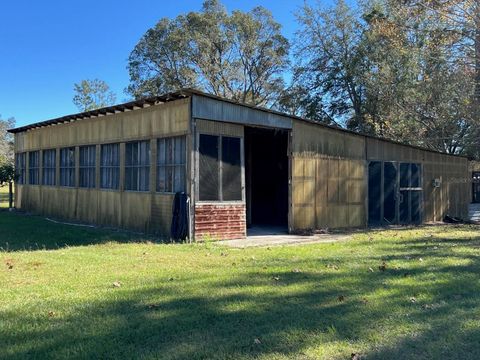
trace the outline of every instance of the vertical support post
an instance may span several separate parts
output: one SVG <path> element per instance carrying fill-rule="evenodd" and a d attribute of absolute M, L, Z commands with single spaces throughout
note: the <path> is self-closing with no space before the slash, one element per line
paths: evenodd
<path fill-rule="evenodd" d="M 61 150 L 62 149 L 59 148 L 55 149 L 55 151 L 56 156 L 55 157 L 55 186 L 60 186 L 60 158 Z"/>
<path fill-rule="evenodd" d="M 95 173 L 95 187 L 97 190 L 100 189 L 101 181 L 101 165 L 100 167 L 101 159 L 101 145 L 96 145 L 96 149 L 95 156 L 96 157 L 95 162 L 95 168 L 96 166 Z"/>
<path fill-rule="evenodd" d="M 152 138 L 151 140 L 150 138 L 150 168 L 149 185 L 149 189 L 151 194 L 154 195 L 156 191 L 157 167 L 157 154 L 158 150 L 157 149 L 157 140 L 156 138 Z"/>
<path fill-rule="evenodd" d="M 252 185 L 251 187 L 252 181 L 251 171 L 252 161 L 252 152 L 251 147 L 252 141 L 251 143 L 250 138 L 252 137 L 245 135 L 250 132 L 246 126 L 244 129 L 244 137 L 247 141 L 244 144 L 244 158 L 246 159 L 244 163 L 243 169 L 245 176 L 245 191 L 246 213 L 246 221 L 247 227 L 252 225 L 252 206 L 251 202 L 252 198 Z"/>
<path fill-rule="evenodd" d="M 75 152 L 74 154 L 75 160 L 74 164 L 75 168 L 74 183 L 74 187 L 77 188 L 79 187 L 80 171 L 80 162 L 79 164 L 80 153 L 79 146 L 76 146 L 75 148 Z"/>
<path fill-rule="evenodd" d="M 199 140 L 196 128 L 196 120 L 192 115 L 191 122 L 191 128 L 190 141 L 188 141 L 187 148 L 189 156 L 190 162 L 188 167 L 190 170 L 190 211 L 189 238 L 191 243 L 194 239 L 195 235 L 195 204 L 197 199 L 198 193 L 198 179 L 195 178 L 199 175 L 198 168 L 198 161 L 199 157 L 198 152 L 198 148 Z"/>
<path fill-rule="evenodd" d="M 223 201 L 223 180 L 222 182 L 223 176 L 223 145 L 222 147 L 223 141 L 223 135 L 219 135 L 221 136 L 218 136 L 218 146 L 218 153 L 219 171 L 218 175 L 219 193 L 219 197 L 220 201 Z"/>
<path fill-rule="evenodd" d="M 119 178 L 120 176 L 119 183 L 119 188 L 120 192 L 123 192 L 125 188 L 125 154 L 126 144 L 127 143 L 123 142 L 119 144 L 120 156 L 120 161 Z"/>
<path fill-rule="evenodd" d="M 9 181 L 9 209 L 11 210 L 13 207 L 13 182 L 11 181 Z"/>
<path fill-rule="evenodd" d="M 38 153 L 38 171 L 38 185 L 43 185 L 43 165 L 44 167 L 43 160 L 43 156 L 44 150 L 39 150 Z"/>
<path fill-rule="evenodd" d="M 30 184 L 30 159 L 29 161 L 30 156 L 30 152 L 25 152 L 25 174 L 24 183 L 25 185 Z"/>
<path fill-rule="evenodd" d="M 158 153 L 157 144 L 157 138 L 152 138 L 148 141 L 150 141 L 150 162 L 149 183 L 150 203 L 149 216 L 149 220 L 147 225 L 149 233 L 153 230 L 158 229 L 158 220 L 152 216 L 154 213 L 152 210 L 154 206 L 155 202 L 155 195 L 157 183 L 156 181 L 157 177 L 157 151 Z"/>
<path fill-rule="evenodd" d="M 288 130 L 288 142 L 287 146 L 288 166 L 288 221 L 287 219 L 288 225 L 288 233 L 292 233 L 294 225 L 294 219 L 293 196 L 293 178 L 294 156 L 293 152 L 294 136 L 294 130 Z"/>

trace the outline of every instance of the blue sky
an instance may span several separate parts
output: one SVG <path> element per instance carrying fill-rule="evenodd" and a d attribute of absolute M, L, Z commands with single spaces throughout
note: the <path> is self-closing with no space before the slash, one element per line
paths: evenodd
<path fill-rule="evenodd" d="M 56 0 L 16 0 L 3 2 L 0 6 L 0 110 L 1 118 L 16 117 L 17 126 L 78 112 L 72 101 L 74 83 L 84 79 L 100 78 L 106 81 L 117 95 L 117 103 L 128 99 L 123 90 L 129 81 L 126 67 L 128 55 L 144 32 L 151 27 L 162 17 L 175 17 L 176 15 L 201 8 L 202 0 L 157 1 L 153 0 L 84 0 L 80 1 Z M 271 10 L 274 16 L 283 26 L 283 34 L 290 39 L 296 27 L 293 13 L 303 4 L 303 0 L 249 0 L 243 1 L 223 0 L 228 10 L 238 9 L 248 10 L 257 5 L 261 5 Z"/>

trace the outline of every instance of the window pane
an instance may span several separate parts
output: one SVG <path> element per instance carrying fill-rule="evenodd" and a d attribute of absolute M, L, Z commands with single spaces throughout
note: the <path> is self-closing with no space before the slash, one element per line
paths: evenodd
<path fill-rule="evenodd" d="M 180 192 L 185 191 L 184 185 L 185 185 L 185 165 L 175 166 L 174 181 L 174 192 Z"/>
<path fill-rule="evenodd" d="M 128 190 L 137 190 L 137 188 L 138 168 L 132 167 L 130 167 L 125 169 L 125 189 Z"/>
<path fill-rule="evenodd" d="M 156 188 L 158 192 L 174 192 L 185 191 L 185 168 L 184 170 L 186 159 L 185 155 L 186 153 L 186 139 L 184 135 L 179 137 L 166 138 L 158 139 L 157 146 L 157 184 Z M 179 169 L 183 166 L 183 170 Z"/>
<path fill-rule="evenodd" d="M 26 154 L 24 153 L 18 153 L 20 154 L 16 154 L 16 174 L 17 178 L 16 180 L 18 184 L 24 184 L 25 182 L 25 177 L 26 171 L 25 167 L 26 163 Z"/>
<path fill-rule="evenodd" d="M 166 187 L 165 178 L 166 174 L 165 167 L 161 166 L 159 166 L 157 172 L 157 192 L 166 192 Z"/>
<path fill-rule="evenodd" d="M 241 175 L 241 157 L 240 138 L 222 137 L 222 200 L 225 201 L 242 200 Z"/>
<path fill-rule="evenodd" d="M 49 186 L 55 185 L 56 162 L 56 152 L 55 148 L 50 150 L 44 150 L 43 153 L 43 185 L 51 185 Z"/>
<path fill-rule="evenodd" d="M 39 151 L 32 151 L 34 152 L 29 152 L 29 183 L 33 185 L 38 184 L 39 184 Z"/>
<path fill-rule="evenodd" d="M 419 164 L 411 164 L 411 187 L 421 187 L 421 173 L 420 168 L 421 170 L 421 165 Z"/>
<path fill-rule="evenodd" d="M 80 166 L 90 166 L 95 167 L 96 159 L 96 147 L 94 146 L 82 146 L 84 147 L 80 147 L 79 152 L 80 150 L 79 158 Z"/>
<path fill-rule="evenodd" d="M 165 184 L 166 192 L 173 192 L 173 166 L 167 166 L 166 169 L 166 173 Z"/>
<path fill-rule="evenodd" d="M 109 189 L 119 189 L 119 165 L 120 161 L 119 152 L 119 144 L 107 144 L 101 146 L 101 187 Z"/>
<path fill-rule="evenodd" d="M 108 144 L 106 145 L 102 145 L 101 150 L 101 165 L 104 166 L 119 166 L 120 159 L 119 158 L 119 144 Z"/>
<path fill-rule="evenodd" d="M 140 168 L 139 169 L 139 191 L 149 191 L 149 184 L 150 168 L 148 167 L 142 167 Z"/>
<path fill-rule="evenodd" d="M 133 154 L 134 150 L 134 146 L 136 149 L 136 143 L 127 143 L 125 147 L 125 165 L 128 166 L 132 165 L 134 156 Z"/>
<path fill-rule="evenodd" d="M 150 166 L 150 142 L 148 141 L 142 141 L 144 142 L 140 142 L 139 155 L 139 165 L 148 166 Z"/>
<path fill-rule="evenodd" d="M 199 200 L 220 200 L 219 197 L 219 144 L 218 146 L 219 136 L 205 135 L 200 135 L 199 148 Z"/>
<path fill-rule="evenodd" d="M 401 191 L 400 192 L 400 198 L 399 215 L 399 219 L 401 223 L 405 224 L 409 222 L 409 218 L 410 216 L 409 212 L 410 206 L 410 195 L 411 191 L 403 190 Z"/>
<path fill-rule="evenodd" d="M 423 204 L 422 198 L 423 192 L 421 191 L 411 191 L 411 219 L 412 223 L 420 223 L 422 219 L 422 202 Z"/>
<path fill-rule="evenodd" d="M 165 163 L 166 156 L 165 153 L 165 147 L 166 149 L 165 143 L 165 139 L 158 139 L 157 148 L 157 164 L 160 165 L 164 165 Z"/>
<path fill-rule="evenodd" d="M 404 163 L 400 164 L 400 187 L 405 188 L 407 188 L 411 186 L 410 183 L 410 164 L 409 164 Z"/>
<path fill-rule="evenodd" d="M 75 148 L 72 147 L 60 149 L 60 186 L 75 186 Z"/>
<path fill-rule="evenodd" d="M 79 148 L 79 186 L 87 188 L 95 188 L 96 184 L 95 171 L 96 173 L 96 146 L 83 146 Z"/>
<path fill-rule="evenodd" d="M 75 148 L 64 148 L 60 150 L 60 167 L 74 167 L 75 165 Z"/>
<path fill-rule="evenodd" d="M 170 165 L 174 163 L 174 155 L 173 157 L 174 149 L 174 143 L 173 138 L 169 138 L 167 139 L 166 140 L 166 154 L 165 163 Z"/>
<path fill-rule="evenodd" d="M 125 189 L 133 191 L 149 191 L 149 176 L 150 154 L 150 145 L 149 141 L 142 141 L 140 142 L 131 142 L 126 144 L 126 155 L 125 178 Z"/>
<path fill-rule="evenodd" d="M 177 164 L 183 164 L 184 160 L 182 154 L 183 156 L 183 147 L 184 147 L 182 143 L 183 138 L 179 137 L 178 137 L 173 140 L 175 140 L 174 151 L 174 163 Z"/>

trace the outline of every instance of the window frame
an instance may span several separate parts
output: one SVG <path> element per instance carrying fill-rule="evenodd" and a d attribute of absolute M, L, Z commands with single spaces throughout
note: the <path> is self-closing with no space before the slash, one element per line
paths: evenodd
<path fill-rule="evenodd" d="M 83 145 L 79 146 L 78 153 L 79 151 L 78 158 L 79 158 L 78 162 L 79 174 L 78 187 L 84 189 L 95 189 L 97 186 L 97 179 L 96 175 L 97 175 L 96 169 L 97 165 L 97 145 Z M 82 149 L 87 149 L 89 148 L 93 148 L 93 165 L 89 164 L 90 165 L 82 165 Z M 82 183 L 82 176 L 84 171 L 90 173 L 93 169 L 93 185 L 89 184 L 86 185 Z M 89 179 L 89 176 L 86 177 Z"/>
<path fill-rule="evenodd" d="M 100 180 L 99 187 L 101 190 L 105 190 L 120 191 L 121 183 L 120 184 L 121 176 L 120 178 L 121 166 L 121 143 L 117 142 L 112 142 L 114 143 L 106 143 L 100 144 L 100 161 L 99 165 L 100 169 Z M 102 159 L 103 161 L 103 152 L 104 146 L 108 146 L 110 145 L 116 145 L 118 148 L 118 165 L 104 165 Z M 118 169 L 117 173 L 118 183 L 116 187 L 107 187 L 103 186 L 102 179 L 103 181 L 103 171 L 109 169 Z"/>
<path fill-rule="evenodd" d="M 39 149 L 34 151 L 29 151 L 28 154 L 28 177 L 29 177 L 28 181 L 28 185 L 40 185 L 40 153 Z M 36 166 L 32 166 L 32 155 L 36 155 Z M 35 172 L 37 176 L 33 177 L 31 174 Z M 31 182 L 33 178 L 37 178 L 35 182 Z"/>
<path fill-rule="evenodd" d="M 161 194 L 174 194 L 178 191 L 175 191 L 175 172 L 176 168 L 183 168 L 184 177 L 181 191 L 186 192 L 187 190 L 187 165 L 188 161 L 187 152 L 187 135 L 177 135 L 175 136 L 168 136 L 156 138 L 157 154 L 155 167 L 156 165 L 155 192 Z M 165 150 L 166 148 L 166 142 L 171 141 L 174 146 L 171 158 L 173 159 L 171 163 L 167 163 L 167 161 L 161 165 L 160 160 L 161 159 L 160 152 L 160 142 L 165 142 Z M 183 163 L 181 162 L 177 163 L 175 159 L 175 139 L 183 139 L 183 150 L 184 158 L 182 159 Z M 159 177 L 161 167 L 165 169 L 165 174 L 164 189 L 159 189 Z M 171 186 L 171 192 L 167 187 L 167 169 L 169 168 L 173 169 L 172 173 Z"/>
<path fill-rule="evenodd" d="M 57 167 L 57 152 L 56 148 L 52 148 L 54 149 L 46 149 L 42 150 L 42 178 L 41 185 L 46 186 L 56 186 L 57 184 L 56 178 L 57 172 L 56 173 Z M 45 166 L 45 161 L 47 152 L 53 154 L 53 166 L 49 165 L 50 166 Z M 49 172 L 53 172 L 53 183 L 46 183 L 46 176 L 47 171 Z"/>
<path fill-rule="evenodd" d="M 76 170 L 76 150 L 75 146 L 71 146 L 69 147 L 64 147 L 59 149 L 59 156 L 60 154 L 59 161 L 59 176 L 60 174 L 59 182 L 59 186 L 66 187 L 76 187 L 76 178 L 75 174 Z M 64 150 L 65 151 L 69 151 L 73 150 L 73 167 L 70 163 L 66 165 L 62 164 Z M 71 179 L 70 174 L 70 173 L 73 169 L 73 183 L 71 184 L 64 184 L 63 181 L 64 179 Z M 70 175 L 65 178 L 61 174 L 66 173 Z M 67 155 L 67 160 L 68 158 L 68 153 Z"/>
<path fill-rule="evenodd" d="M 22 185 L 26 184 L 27 164 L 27 152 L 22 152 L 20 153 L 16 153 L 15 156 L 15 168 L 16 180 L 15 182 L 20 185 Z"/>
<path fill-rule="evenodd" d="M 423 185 L 423 164 L 419 162 L 407 162 L 401 161 L 403 162 L 398 162 L 398 166 L 399 178 L 398 183 L 399 191 L 422 191 L 424 190 Z M 409 183 L 408 186 L 402 186 L 401 181 L 401 171 L 402 165 L 407 165 L 408 167 L 407 174 L 407 178 Z M 414 165 L 418 166 L 418 178 L 419 186 L 412 186 L 411 182 L 413 178 L 412 173 L 412 165 Z"/>
<path fill-rule="evenodd" d="M 143 192 L 141 193 L 149 192 L 151 184 L 150 185 L 151 159 L 151 142 L 148 138 L 147 140 L 139 140 L 129 141 L 125 143 L 125 152 L 124 175 L 124 191 L 133 192 Z M 127 155 L 127 146 L 135 144 L 138 146 L 137 151 L 137 164 L 128 164 Z M 129 169 L 137 169 L 136 184 L 136 188 L 132 189 L 127 187 L 127 174 Z M 141 152 L 139 151 L 141 142 L 147 144 L 147 158 L 144 164 L 141 163 Z M 140 189 L 141 181 L 141 169 L 146 169 L 147 189 Z"/>
<path fill-rule="evenodd" d="M 195 169 L 196 176 L 199 177 L 200 164 L 200 135 L 218 136 L 218 157 L 219 167 L 218 174 L 219 184 L 218 188 L 219 196 L 219 200 L 200 200 L 200 179 L 198 178 L 195 184 L 195 199 L 197 203 L 206 204 L 242 204 L 246 202 L 245 185 L 245 177 L 244 140 L 243 136 L 221 133 L 223 134 L 217 133 L 201 131 L 196 133 L 196 146 Z M 223 172 L 222 149 L 222 137 L 232 138 L 236 138 L 240 140 L 240 156 L 241 196 L 241 200 L 223 200 Z"/>

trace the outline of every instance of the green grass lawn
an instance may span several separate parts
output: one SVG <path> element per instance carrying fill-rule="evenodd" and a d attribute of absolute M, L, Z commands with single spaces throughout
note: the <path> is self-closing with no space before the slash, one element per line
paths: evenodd
<path fill-rule="evenodd" d="M 1 187 L 0 185 L 0 209 L 3 208 L 8 208 L 8 186 L 5 186 Z"/>
<path fill-rule="evenodd" d="M 54 224 L 37 217 L 29 217 L 3 211 L 0 215 L 0 247 L 9 251 L 0 252 L 0 359 L 49 358 L 121 359 L 350 359 L 353 352 L 369 359 L 477 359 L 480 352 L 480 228 L 473 226 L 444 226 L 372 232 L 355 235 L 353 240 L 331 244 L 245 249 L 226 249 L 213 244 L 159 244 L 145 238 L 124 233 Z"/>

